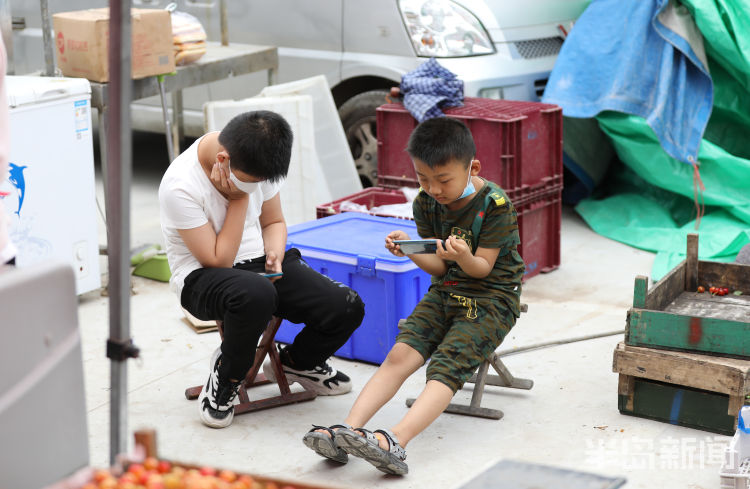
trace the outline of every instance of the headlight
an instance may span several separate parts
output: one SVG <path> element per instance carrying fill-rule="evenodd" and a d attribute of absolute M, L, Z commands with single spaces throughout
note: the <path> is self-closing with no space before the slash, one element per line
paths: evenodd
<path fill-rule="evenodd" d="M 494 46 L 487 32 L 477 18 L 465 8 L 449 0 L 399 0 L 399 7 L 410 38 L 418 56 L 433 57 L 457 57 L 490 54 L 495 52 Z"/>

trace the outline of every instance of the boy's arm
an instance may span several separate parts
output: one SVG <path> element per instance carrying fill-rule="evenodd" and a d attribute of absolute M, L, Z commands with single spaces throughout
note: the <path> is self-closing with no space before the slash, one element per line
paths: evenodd
<path fill-rule="evenodd" d="M 243 195 L 229 201 L 224 224 L 217 235 L 211 224 L 207 223 L 192 229 L 179 229 L 178 232 L 191 253 L 200 263 L 202 267 L 231 268 L 240 246 L 248 204 L 248 194 L 242 192 Z"/>
<path fill-rule="evenodd" d="M 466 242 L 451 235 L 446 241 L 444 249 L 438 242 L 438 250 L 436 255 L 443 257 L 443 259 L 455 261 L 466 274 L 474 278 L 480 279 L 489 275 L 493 268 L 500 250 L 499 248 L 484 248 L 478 247 L 475 254 L 472 254 Z"/>
<path fill-rule="evenodd" d="M 266 257 L 266 271 L 277 273 L 282 273 L 282 263 L 285 251 L 287 236 L 287 229 L 282 210 L 279 192 L 274 197 L 264 202 L 261 209 L 260 221 Z"/>
<path fill-rule="evenodd" d="M 447 266 L 445 261 L 432 254 L 413 254 L 407 255 L 402 252 L 399 246 L 393 243 L 394 240 L 406 240 L 410 239 L 406 232 L 398 230 L 390 233 L 385 240 L 385 247 L 393 254 L 397 256 L 408 256 L 417 266 L 430 275 L 443 276 L 447 271 Z"/>
<path fill-rule="evenodd" d="M 412 254 L 406 255 L 420 268 L 428 274 L 440 277 L 444 276 L 447 272 L 447 266 L 444 260 L 441 259 L 435 255 L 431 254 Z"/>
<path fill-rule="evenodd" d="M 178 229 L 179 234 L 191 253 L 203 267 L 224 268 L 232 267 L 240 245 L 245 223 L 249 197 L 247 193 L 240 191 L 231 181 L 228 176 L 228 169 L 223 169 L 217 161 L 212 168 L 210 178 L 229 201 L 224 222 L 218 235 L 209 222 L 195 228 L 185 229 Z"/>
<path fill-rule="evenodd" d="M 465 273 L 474 278 L 481 279 L 487 276 L 492 272 L 498 256 L 503 249 L 508 250 L 520 243 L 518 233 L 517 216 L 515 210 L 507 200 L 499 196 L 487 210 L 479 236 L 476 252 L 472 254 L 471 249 L 466 242 L 453 236 L 446 240 L 445 248 L 439 247 L 437 255 L 447 260 L 454 260 Z"/>

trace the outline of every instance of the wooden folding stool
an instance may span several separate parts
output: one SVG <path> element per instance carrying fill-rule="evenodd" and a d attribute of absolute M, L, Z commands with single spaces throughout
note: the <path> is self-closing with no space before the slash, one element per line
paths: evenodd
<path fill-rule="evenodd" d="M 505 415 L 501 410 L 481 407 L 481 402 L 484 391 L 485 385 L 489 385 L 528 390 L 533 387 L 533 380 L 514 377 L 503 363 L 498 354 L 493 352 L 491 356 L 481 364 L 477 371 L 468 382 L 475 383 L 470 404 L 464 404 L 452 403 L 448 405 L 444 412 L 480 417 L 499 420 Z M 408 398 L 406 402 L 407 407 L 411 407 L 416 399 Z M 498 375 L 488 375 L 490 365 L 496 371 Z M 527 312 L 528 308 L 526 304 L 521 304 L 521 312 Z"/>
<path fill-rule="evenodd" d="M 237 415 L 314 399 L 317 396 L 315 392 L 306 390 L 296 393 L 292 393 L 282 367 L 278 351 L 275 346 L 274 339 L 281 323 L 281 318 L 273 317 L 269 322 L 262 336 L 256 351 L 254 362 L 244 381 L 242 386 L 239 390 L 239 404 L 234 406 L 234 414 Z M 247 390 L 252 387 L 271 383 L 260 370 L 266 355 L 270 356 L 271 363 L 277 382 L 280 391 L 280 395 L 256 401 L 250 401 Z M 187 388 L 184 394 L 188 400 L 197 399 L 204 385 Z M 221 322 L 217 321 L 220 334 L 223 340 L 223 328 Z"/>

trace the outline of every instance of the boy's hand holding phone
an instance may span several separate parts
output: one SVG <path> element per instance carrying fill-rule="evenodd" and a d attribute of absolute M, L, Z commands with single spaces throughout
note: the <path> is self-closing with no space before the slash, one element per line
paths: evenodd
<path fill-rule="evenodd" d="M 397 230 L 388 234 L 385 239 L 385 246 L 393 255 L 397 256 L 402 257 L 406 256 L 401 250 L 399 246 L 393 242 L 399 240 L 406 240 L 410 239 L 407 233 L 401 230 Z"/>
<path fill-rule="evenodd" d="M 266 254 L 266 262 L 265 266 L 267 274 L 272 274 L 275 276 L 269 277 L 269 281 L 270 279 L 273 283 L 281 278 L 282 270 L 282 262 L 274 251 L 268 251 Z"/>
<path fill-rule="evenodd" d="M 465 241 L 454 236 L 450 236 L 445 241 L 442 247 L 442 242 L 438 243 L 437 251 L 436 252 L 437 256 L 444 260 L 458 262 L 468 257 L 473 256 L 471 250 Z"/>

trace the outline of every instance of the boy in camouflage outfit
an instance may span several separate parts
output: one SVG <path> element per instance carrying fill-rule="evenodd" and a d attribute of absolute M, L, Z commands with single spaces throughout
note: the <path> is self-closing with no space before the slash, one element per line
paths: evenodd
<path fill-rule="evenodd" d="M 476 150 L 470 131 L 462 122 L 447 118 L 436 118 L 421 123 L 411 134 L 407 150 L 412 159 L 422 189 L 413 205 L 414 217 L 420 238 L 438 240 L 436 253 L 407 255 L 413 262 L 433 277 L 433 284 L 406 321 L 386 359 L 360 393 L 344 424 L 327 427 L 315 426 L 302 438 L 306 445 L 325 457 L 345 463 L 349 454 L 363 458 L 385 473 L 404 474 L 408 471 L 404 446 L 434 421 L 449 404 L 453 396 L 500 344 L 519 316 L 519 303 L 524 264 L 517 250 L 519 239 L 516 211 L 504 191 L 495 184 L 477 176 L 482 166 L 474 157 Z M 429 359 L 426 386 L 404 418 L 389 430 L 368 431 L 361 427 L 395 394 L 406 379 Z M 404 231 L 393 231 L 385 238 L 385 247 L 397 256 L 406 256 L 393 241 L 410 239 Z"/>

